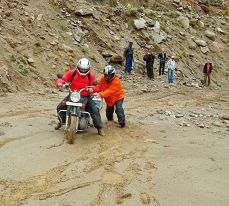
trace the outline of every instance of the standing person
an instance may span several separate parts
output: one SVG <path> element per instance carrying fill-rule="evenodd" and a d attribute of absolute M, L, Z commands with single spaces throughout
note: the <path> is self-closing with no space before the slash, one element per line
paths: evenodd
<path fill-rule="evenodd" d="M 207 64 L 206 62 L 203 69 L 204 80 L 204 84 L 207 86 L 209 86 L 211 82 L 211 75 L 213 67 L 211 62 L 208 58 L 207 60 Z M 207 81 L 208 78 L 208 83 Z"/>
<path fill-rule="evenodd" d="M 122 106 L 124 99 L 124 91 L 122 87 L 121 82 L 119 78 L 116 74 L 115 68 L 113 66 L 109 65 L 110 66 L 106 66 L 103 72 L 103 77 L 102 75 L 96 87 L 96 91 L 100 93 L 95 93 L 95 95 L 100 96 L 98 97 L 104 98 L 107 105 L 106 112 L 106 116 L 108 120 L 108 121 L 112 121 L 113 119 L 114 108 L 121 128 L 126 126 L 125 125 L 125 117 L 124 110 Z"/>
<path fill-rule="evenodd" d="M 165 50 L 166 49 L 162 48 L 162 52 L 158 55 L 159 63 L 159 76 L 164 75 L 164 71 L 165 67 L 166 55 Z"/>
<path fill-rule="evenodd" d="M 147 52 L 144 56 L 143 59 L 146 63 L 147 75 L 148 79 L 154 79 L 153 65 L 154 63 L 155 55 L 152 54 L 152 49 L 149 48 Z"/>
<path fill-rule="evenodd" d="M 132 69 L 133 55 L 133 50 L 132 45 L 133 47 L 133 42 L 129 42 L 129 46 L 128 47 L 124 49 L 124 57 L 126 58 L 125 67 L 125 73 L 129 73 L 130 74 Z"/>
<path fill-rule="evenodd" d="M 176 57 L 172 56 L 171 57 L 167 64 L 168 72 L 168 82 L 169 84 L 173 84 L 174 77 L 174 73 L 176 68 L 176 63 L 174 58 Z"/>
<path fill-rule="evenodd" d="M 80 90 L 87 87 L 88 86 L 93 86 L 93 82 L 95 81 L 95 77 L 94 76 L 90 71 L 91 66 L 89 61 L 87 58 L 83 58 L 78 61 L 77 65 L 74 69 L 70 70 L 69 70 L 64 76 L 57 80 L 56 85 L 59 88 L 63 86 L 63 84 L 70 82 L 70 86 L 69 86 L 72 91 L 75 90 L 79 91 Z M 103 130 L 103 126 L 101 118 L 99 111 L 96 107 L 94 101 L 92 101 L 91 93 L 89 93 L 95 91 L 91 88 L 90 87 L 90 92 L 84 90 L 81 94 L 83 103 L 86 105 L 86 109 L 90 114 L 92 118 L 95 128 L 97 128 L 98 132 L 99 135 L 104 136 L 105 134 Z M 57 113 L 61 110 L 66 110 L 67 106 L 61 103 L 64 101 L 64 102 L 69 99 L 69 95 L 68 95 L 57 107 Z M 55 128 L 57 131 L 61 126 L 61 122 L 65 124 L 65 114 L 61 113 L 60 112 L 60 117 L 59 122 Z"/>

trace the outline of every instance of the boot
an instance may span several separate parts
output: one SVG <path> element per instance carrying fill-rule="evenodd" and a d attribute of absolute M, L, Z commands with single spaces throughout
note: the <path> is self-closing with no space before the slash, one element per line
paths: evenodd
<path fill-rule="evenodd" d="M 98 134 L 101 136 L 105 136 L 104 130 L 101 128 L 96 129 L 98 130 Z"/>
<path fill-rule="evenodd" d="M 125 127 L 125 123 L 120 123 L 120 127 L 122 128 Z"/>
<path fill-rule="evenodd" d="M 55 127 L 55 130 L 59 130 L 61 127 L 61 123 L 59 121 L 58 123 Z"/>

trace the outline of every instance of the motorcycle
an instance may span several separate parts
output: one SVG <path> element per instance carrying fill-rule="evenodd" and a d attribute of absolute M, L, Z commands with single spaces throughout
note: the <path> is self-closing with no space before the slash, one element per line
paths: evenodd
<path fill-rule="evenodd" d="M 77 132 L 81 131 L 85 131 L 90 125 L 91 121 L 91 117 L 90 113 L 85 110 L 85 105 L 86 104 L 82 103 L 82 98 L 81 94 L 83 91 L 87 91 L 91 87 L 89 86 L 78 91 L 71 91 L 68 84 L 66 84 L 62 86 L 64 87 L 62 88 L 70 90 L 69 91 L 69 98 L 65 103 L 68 109 L 64 110 L 60 110 L 58 113 L 59 118 L 61 121 L 62 128 L 64 129 L 65 133 L 65 137 L 67 141 L 67 143 L 72 144 L 74 143 L 75 136 Z M 98 110 L 101 110 L 103 105 L 102 98 L 95 96 L 93 96 L 92 100 L 94 101 L 96 106 Z M 62 123 L 62 119 L 60 117 L 60 113 L 65 113 L 66 119 L 65 123 Z"/>

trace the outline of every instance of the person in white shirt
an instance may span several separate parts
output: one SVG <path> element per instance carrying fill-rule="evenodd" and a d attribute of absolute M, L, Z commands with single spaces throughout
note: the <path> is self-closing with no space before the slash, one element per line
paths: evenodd
<path fill-rule="evenodd" d="M 169 84 L 173 84 L 174 76 L 175 71 L 176 67 L 175 57 L 173 56 L 172 55 L 170 59 L 167 63 L 168 75 L 168 82 Z"/>

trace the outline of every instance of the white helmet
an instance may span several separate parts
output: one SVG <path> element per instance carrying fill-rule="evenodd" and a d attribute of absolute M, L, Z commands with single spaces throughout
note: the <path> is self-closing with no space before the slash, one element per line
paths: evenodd
<path fill-rule="evenodd" d="M 80 76 L 85 76 L 87 75 L 89 71 L 91 66 L 89 60 L 86 58 L 82 58 L 78 61 L 77 66 L 78 72 Z"/>

